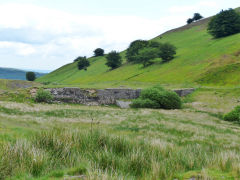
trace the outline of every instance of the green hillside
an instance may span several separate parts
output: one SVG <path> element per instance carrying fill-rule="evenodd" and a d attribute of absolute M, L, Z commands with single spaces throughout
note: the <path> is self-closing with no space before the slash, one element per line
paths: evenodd
<path fill-rule="evenodd" d="M 121 67 L 115 70 L 110 71 L 108 67 L 105 65 L 106 61 L 105 57 L 90 58 L 91 65 L 87 71 L 78 71 L 76 63 L 68 64 L 47 75 L 42 77 L 37 80 L 39 82 L 47 82 L 55 85 L 104 88 L 107 87 L 117 87 L 121 86 L 132 87 L 140 87 L 151 86 L 155 84 L 162 84 L 170 86 L 183 87 L 199 85 L 210 86 L 227 86 L 231 87 L 240 85 L 240 78 L 239 74 L 240 70 L 240 34 L 233 35 L 225 38 L 217 39 L 213 39 L 207 32 L 207 25 L 210 18 L 209 18 L 169 31 L 153 39 L 154 40 L 160 42 L 169 42 L 173 44 L 177 47 L 177 54 L 175 59 L 168 63 L 161 64 L 161 61 L 157 61 L 149 67 L 143 68 L 141 64 L 132 64 L 126 63 Z M 122 56 L 124 57 L 124 52 L 121 52 Z"/>

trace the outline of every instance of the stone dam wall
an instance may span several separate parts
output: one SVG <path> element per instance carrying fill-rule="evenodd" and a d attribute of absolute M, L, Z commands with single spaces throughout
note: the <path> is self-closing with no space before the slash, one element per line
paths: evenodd
<path fill-rule="evenodd" d="M 88 89 L 72 88 L 52 88 L 50 89 L 46 89 L 54 96 L 54 100 L 56 101 L 69 103 L 73 103 L 89 105 L 105 105 L 116 104 L 117 99 L 118 100 L 125 99 L 125 100 L 130 99 L 135 99 L 139 97 L 141 92 L 141 89 L 133 90 L 135 89 L 102 89 L 98 90 L 92 89 L 86 90 Z M 195 89 L 182 89 L 178 90 L 174 90 L 180 97 L 185 96 L 192 93 Z"/>

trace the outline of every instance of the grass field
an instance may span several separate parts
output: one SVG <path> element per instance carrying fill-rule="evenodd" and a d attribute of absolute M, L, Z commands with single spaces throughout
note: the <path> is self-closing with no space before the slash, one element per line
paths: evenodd
<path fill-rule="evenodd" d="M 141 64 L 130 64 L 126 63 L 121 67 L 115 70 L 110 71 L 105 65 L 106 61 L 105 57 L 90 58 L 91 65 L 87 71 L 78 71 L 76 63 L 71 63 L 60 68 L 52 73 L 38 79 L 39 82 L 48 82 L 59 86 L 64 85 L 71 86 L 100 88 L 126 86 L 127 87 L 148 87 L 157 84 L 165 84 L 165 86 L 187 87 L 194 86 L 216 86 L 234 87 L 239 86 L 240 78 L 238 75 L 240 71 L 240 34 L 233 35 L 225 38 L 218 39 L 214 39 L 208 34 L 206 29 L 209 19 L 204 19 L 204 20 L 170 31 L 153 39 L 154 40 L 160 42 L 169 42 L 173 44 L 178 48 L 176 58 L 171 62 L 163 64 L 159 61 L 152 65 L 144 69 Z M 125 52 L 121 52 L 124 59 Z"/>
<path fill-rule="evenodd" d="M 87 106 L 66 104 L 36 104 L 29 100 L 20 103 L 12 101 L 0 101 L 0 157 L 0 179 L 60 179 L 78 177 L 89 179 L 174 179 L 180 180 L 193 178 L 206 179 L 240 179 L 240 125 L 222 121 L 222 115 L 232 109 L 235 105 L 239 105 L 239 89 L 210 89 L 199 89 L 193 94 L 184 99 L 184 108 L 180 110 L 120 109 L 116 107 Z"/>

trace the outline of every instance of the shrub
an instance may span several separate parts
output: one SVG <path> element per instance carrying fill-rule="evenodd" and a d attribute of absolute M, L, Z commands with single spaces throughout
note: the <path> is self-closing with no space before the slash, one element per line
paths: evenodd
<path fill-rule="evenodd" d="M 157 48 L 153 48 L 147 47 L 149 48 L 144 48 L 140 50 L 139 51 L 137 56 L 136 54 L 137 61 L 143 64 L 144 68 L 145 67 L 148 65 L 152 64 L 151 61 L 152 60 L 158 57 L 158 50 Z"/>
<path fill-rule="evenodd" d="M 74 58 L 74 62 L 76 62 L 82 59 L 86 59 L 86 56 L 81 56 L 77 57 L 75 60 Z"/>
<path fill-rule="evenodd" d="M 190 24 L 195 21 L 191 18 L 190 17 L 187 21 L 187 24 Z"/>
<path fill-rule="evenodd" d="M 126 57 L 128 62 L 143 63 L 144 67 L 153 63 L 150 61 L 156 58 L 162 58 L 163 62 L 169 61 L 173 59 L 175 54 L 176 54 L 176 47 L 173 45 L 169 43 L 167 43 L 163 44 L 155 41 L 147 41 L 141 40 L 137 40 L 133 42 L 132 42 L 127 50 Z"/>
<path fill-rule="evenodd" d="M 137 41 L 133 41 L 130 45 L 128 49 L 127 48 L 126 57 L 128 62 L 133 62 L 137 61 L 136 55 L 137 55 L 139 50 L 148 46 L 149 42 L 148 44 L 148 41 L 144 40 L 135 40 Z"/>
<path fill-rule="evenodd" d="M 34 72 L 27 72 L 26 75 L 26 80 L 30 81 L 34 81 L 36 78 L 36 76 Z"/>
<path fill-rule="evenodd" d="M 48 103 L 52 101 L 53 99 L 53 98 L 52 94 L 48 91 L 46 91 L 42 89 L 40 89 L 39 91 L 38 89 L 35 99 L 36 102 L 43 102 Z"/>
<path fill-rule="evenodd" d="M 151 87 L 153 88 L 149 88 L 142 91 L 140 97 L 132 102 L 131 107 L 138 108 L 155 108 L 160 109 L 158 108 L 167 109 L 180 109 L 182 105 L 182 102 L 180 98 L 175 92 L 164 90 L 163 88 L 159 87 Z"/>
<path fill-rule="evenodd" d="M 78 64 L 78 68 L 79 70 L 83 70 L 83 68 L 86 72 L 88 66 L 89 68 L 90 64 L 90 63 L 86 57 L 81 57 L 80 59 L 79 57 Z"/>
<path fill-rule="evenodd" d="M 158 102 L 160 104 L 161 108 L 166 109 L 180 109 L 182 105 L 182 102 L 180 98 L 175 92 L 169 91 L 161 91 L 161 93 L 159 97 Z"/>
<path fill-rule="evenodd" d="M 240 32 L 240 16 L 235 10 L 231 9 L 223 11 L 222 11 L 214 17 L 211 20 L 208 25 L 208 32 L 213 36 L 216 38 L 224 37 L 227 36 L 238 33 Z"/>
<path fill-rule="evenodd" d="M 175 58 L 174 57 L 176 54 L 176 47 L 173 45 L 169 43 L 164 43 L 166 44 L 162 44 L 160 50 L 160 54 L 158 55 L 162 58 L 163 62 L 166 62 L 171 60 Z"/>
<path fill-rule="evenodd" d="M 224 120 L 227 121 L 236 122 L 240 122 L 240 106 L 236 106 L 234 110 L 228 113 L 224 116 Z"/>
<path fill-rule="evenodd" d="M 97 56 L 95 57 L 100 56 L 104 56 L 104 50 L 100 48 L 96 48 L 98 49 L 94 50 L 94 56 Z"/>
<path fill-rule="evenodd" d="M 149 99 L 144 99 L 141 98 L 133 100 L 133 104 L 132 102 L 131 107 L 136 108 L 153 108 L 155 109 L 160 108 L 158 103 Z"/>
<path fill-rule="evenodd" d="M 161 48 L 162 43 L 161 43 L 154 41 L 149 41 L 148 43 L 148 47 L 155 48 Z"/>
<path fill-rule="evenodd" d="M 111 67 L 111 69 L 115 69 L 121 66 L 122 64 L 122 58 L 118 52 L 114 51 L 113 51 L 109 53 L 106 58 L 107 58 L 107 63 L 105 64 L 109 67 Z"/>
<path fill-rule="evenodd" d="M 194 13 L 193 20 L 193 21 L 197 21 L 203 18 L 203 16 L 199 13 Z"/>

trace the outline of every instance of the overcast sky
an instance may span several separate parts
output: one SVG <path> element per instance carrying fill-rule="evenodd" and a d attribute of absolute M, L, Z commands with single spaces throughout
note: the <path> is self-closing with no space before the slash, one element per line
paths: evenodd
<path fill-rule="evenodd" d="M 239 0 L 162 0 L 64 0 L 0 0 L 0 67 L 9 67 L 25 69 L 32 69 L 53 70 L 67 63 L 71 62 L 78 56 L 92 56 L 93 50 L 99 47 L 103 48 L 108 52 L 112 50 L 121 51 L 128 47 L 130 42 L 137 39 L 150 39 L 168 30 L 185 24 L 187 18 L 191 17 L 194 12 L 199 12 L 205 17 L 211 16 L 217 13 L 222 9 L 235 8 L 240 6 Z"/>

